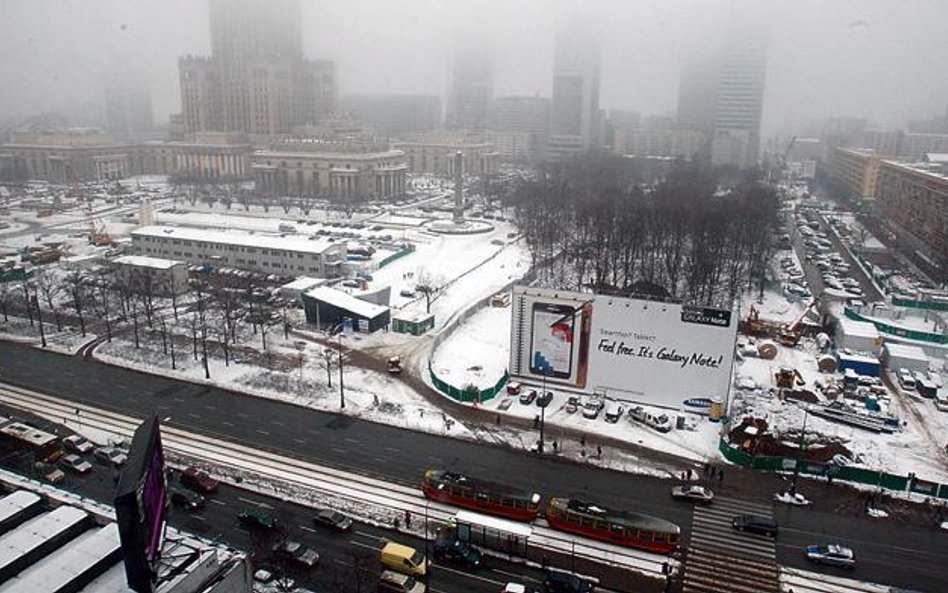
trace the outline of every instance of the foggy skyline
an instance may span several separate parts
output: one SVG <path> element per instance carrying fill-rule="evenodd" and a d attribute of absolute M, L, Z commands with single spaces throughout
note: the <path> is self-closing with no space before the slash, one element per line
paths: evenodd
<path fill-rule="evenodd" d="M 335 60 L 340 95 L 351 93 L 431 94 L 446 97 L 452 53 L 473 47 L 489 53 L 494 63 L 494 95 L 551 95 L 554 34 L 558 25 L 570 21 L 576 11 L 600 30 L 602 54 L 601 107 L 670 115 L 676 112 L 681 59 L 691 50 L 699 49 L 725 27 L 732 9 L 744 6 L 724 0 L 551 2 L 544 0 L 487 0 L 465 3 L 430 0 L 302 0 L 302 27 L 305 57 Z M 864 117 L 879 126 L 902 126 L 909 120 L 945 114 L 948 109 L 948 39 L 942 24 L 948 21 L 948 3 L 932 0 L 904 2 L 848 0 L 834 2 L 759 2 L 769 41 L 763 116 L 763 136 L 832 115 Z M 0 119 L 29 115 L 78 102 L 103 103 L 103 87 L 110 78 L 133 79 L 151 92 L 157 123 L 180 110 L 177 59 L 187 54 L 209 54 L 209 26 L 206 0 L 64 0 L 39 4 L 25 0 L 6 0 L 0 8 L 0 77 Z"/>

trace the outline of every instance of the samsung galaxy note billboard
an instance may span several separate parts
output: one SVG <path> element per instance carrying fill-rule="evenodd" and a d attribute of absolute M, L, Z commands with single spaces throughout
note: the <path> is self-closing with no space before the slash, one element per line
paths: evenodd
<path fill-rule="evenodd" d="M 680 409 L 683 401 L 696 398 L 726 398 L 729 387 L 737 324 L 728 310 L 515 286 L 512 295 L 511 353 L 509 369 L 512 376 L 588 393 L 603 392 L 612 397 Z"/>

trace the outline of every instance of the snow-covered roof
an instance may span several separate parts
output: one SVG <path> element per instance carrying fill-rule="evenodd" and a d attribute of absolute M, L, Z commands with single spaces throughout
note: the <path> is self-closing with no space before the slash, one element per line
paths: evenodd
<path fill-rule="evenodd" d="M 116 258 L 112 261 L 117 264 L 158 269 L 169 269 L 177 265 L 186 265 L 181 261 L 145 256 L 129 255 Z"/>
<path fill-rule="evenodd" d="M 861 362 L 866 363 L 879 364 L 878 358 L 869 354 L 854 352 L 837 352 L 838 358 L 842 361 Z"/>
<path fill-rule="evenodd" d="M 0 523 L 5 522 L 11 517 L 15 516 L 22 510 L 40 502 L 41 500 L 39 496 L 31 492 L 20 490 L 7 495 L 0 500 Z"/>
<path fill-rule="evenodd" d="M 38 591 L 57 591 L 62 590 L 84 573 L 121 549 L 121 544 L 117 525 L 113 523 L 93 531 L 82 534 L 67 545 L 54 551 L 6 583 L 0 590 L 4 593 L 32 593 Z"/>
<path fill-rule="evenodd" d="M 434 313 L 416 312 L 402 312 L 392 318 L 406 322 L 419 323 L 433 317 Z"/>
<path fill-rule="evenodd" d="M 62 506 L 50 512 L 39 516 L 0 538 L 0 569 L 8 566 L 55 536 L 71 528 L 78 523 L 87 519 L 88 515 L 85 511 L 72 506 Z"/>
<path fill-rule="evenodd" d="M 326 279 L 301 276 L 288 283 L 284 284 L 279 288 L 292 291 L 305 291 L 322 284 L 326 282 Z"/>
<path fill-rule="evenodd" d="M 502 519 L 469 511 L 459 511 L 455 516 L 456 522 L 485 527 L 503 533 L 515 535 L 527 539 L 532 533 L 532 528 L 527 524 Z"/>
<path fill-rule="evenodd" d="M 338 246 L 344 248 L 344 244 L 328 241 L 325 237 L 307 238 L 298 236 L 286 237 L 275 235 L 246 233 L 234 230 L 223 230 L 155 225 L 145 227 L 132 231 L 133 237 L 137 236 L 168 237 L 175 239 L 214 243 L 288 251 L 320 254 L 333 247 Z"/>
<path fill-rule="evenodd" d="M 350 295 L 344 292 L 328 287 L 318 287 L 305 293 L 305 295 L 316 300 L 326 303 L 335 307 L 349 311 L 359 316 L 369 319 L 375 318 L 389 310 L 389 308 L 384 306 L 373 304 Z"/>
<path fill-rule="evenodd" d="M 918 346 L 894 343 L 886 343 L 884 347 L 890 357 L 896 357 L 904 359 L 908 359 L 928 362 L 928 358 L 922 348 Z"/>
<path fill-rule="evenodd" d="M 869 322 L 853 320 L 844 316 L 839 319 L 839 325 L 844 335 L 848 336 L 875 339 L 879 338 L 879 332 L 875 325 Z"/>

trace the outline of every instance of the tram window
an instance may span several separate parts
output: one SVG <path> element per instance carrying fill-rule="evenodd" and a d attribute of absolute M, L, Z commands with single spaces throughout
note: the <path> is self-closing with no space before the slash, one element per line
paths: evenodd
<path fill-rule="evenodd" d="M 481 492 L 477 493 L 476 498 L 481 501 L 487 501 L 489 497 L 486 493 Z"/>
<path fill-rule="evenodd" d="M 517 499 L 513 501 L 516 508 L 520 508 L 521 509 L 526 507 L 525 501 L 524 501 L 520 499 Z"/>
<path fill-rule="evenodd" d="M 655 534 L 655 538 L 654 538 L 656 542 L 665 542 L 667 538 L 667 534 L 660 532 L 656 532 Z"/>
<path fill-rule="evenodd" d="M 500 501 L 501 506 L 507 507 L 511 507 L 515 506 L 514 501 L 508 498 L 501 498 Z"/>
<path fill-rule="evenodd" d="M 587 526 L 592 526 L 595 524 L 595 520 L 593 518 L 584 516 L 583 518 L 582 516 L 582 525 Z"/>
<path fill-rule="evenodd" d="M 655 535 L 651 532 L 645 530 L 641 530 L 639 533 L 639 538 L 640 540 L 648 542 L 649 541 L 653 541 L 653 536 Z"/>
<path fill-rule="evenodd" d="M 604 530 L 614 529 L 617 526 L 611 525 L 608 521 L 600 520 L 595 521 L 595 526 L 597 529 Z"/>

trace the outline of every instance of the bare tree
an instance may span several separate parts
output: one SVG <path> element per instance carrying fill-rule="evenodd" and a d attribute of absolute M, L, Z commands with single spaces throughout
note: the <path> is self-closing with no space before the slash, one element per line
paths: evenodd
<path fill-rule="evenodd" d="M 319 365 L 325 369 L 327 373 L 327 384 L 330 389 L 333 387 L 332 382 L 332 373 L 337 363 L 338 355 L 336 351 L 329 347 L 324 347 L 319 353 Z"/>
<path fill-rule="evenodd" d="M 8 322 L 8 309 L 12 296 L 12 288 L 10 282 L 0 282 L 0 309 L 2 312 L 4 318 L 4 322 Z"/>
<path fill-rule="evenodd" d="M 57 304 L 58 297 L 62 292 L 62 286 L 59 282 L 48 270 L 44 269 L 35 275 L 34 281 L 38 292 L 48 308 L 53 313 L 57 331 L 62 331 L 60 310 Z"/>
<path fill-rule="evenodd" d="M 65 289 L 70 298 L 73 307 L 80 324 L 81 336 L 86 336 L 85 317 L 86 291 L 86 275 L 82 270 L 78 270 L 65 275 Z"/>
<path fill-rule="evenodd" d="M 431 305 L 443 292 L 445 288 L 445 282 L 443 276 L 437 275 L 426 269 L 422 269 L 417 272 L 415 282 L 416 284 L 415 289 L 425 297 L 426 305 L 426 312 L 430 313 L 431 309 Z"/>

